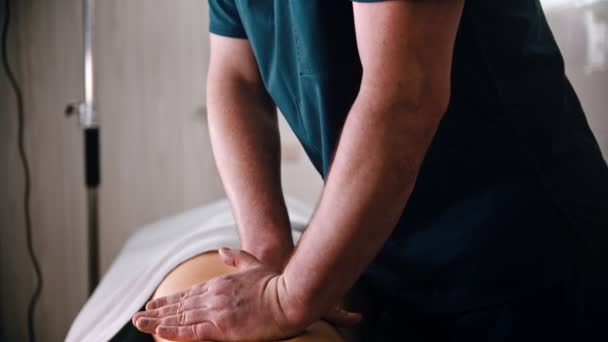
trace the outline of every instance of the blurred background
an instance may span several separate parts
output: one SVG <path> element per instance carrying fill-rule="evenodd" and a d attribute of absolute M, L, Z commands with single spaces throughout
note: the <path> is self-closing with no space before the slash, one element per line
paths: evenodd
<path fill-rule="evenodd" d="M 101 126 L 101 185 L 99 189 L 100 272 L 106 271 L 127 238 L 142 225 L 225 197 L 212 158 L 206 125 L 205 84 L 208 49 L 206 0 L 104 0 L 96 2 L 94 40 L 96 108 Z M 76 119 L 63 115 L 67 104 L 83 98 L 83 0 L 0 0 L 3 9 L 5 1 L 12 1 L 11 20 L 7 52 L 24 96 L 27 151 L 32 175 L 31 205 L 34 249 L 40 261 L 45 283 L 35 314 L 37 336 L 44 341 L 61 341 L 88 295 L 87 280 L 87 220 L 83 138 Z M 32 266 L 27 255 L 23 209 L 24 177 L 18 154 L 16 103 L 5 73 L 0 71 L 0 183 L 0 339 L 7 341 L 27 340 L 27 305 L 34 286 Z M 543 0 L 543 6 L 565 58 L 568 74 L 581 100 L 604 154 L 608 156 L 608 0 Z M 281 121 L 284 192 L 314 206 L 323 184 L 285 123 Z M 5 11 L 0 13 L 0 22 L 4 22 Z"/>

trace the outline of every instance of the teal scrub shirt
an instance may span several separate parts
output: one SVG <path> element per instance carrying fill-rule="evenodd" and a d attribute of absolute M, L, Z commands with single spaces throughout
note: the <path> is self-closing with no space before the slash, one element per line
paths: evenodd
<path fill-rule="evenodd" d="M 608 170 L 576 96 L 565 75 L 562 57 L 549 29 L 539 2 L 535 0 L 510 0 L 506 1 L 466 0 L 453 55 L 451 101 L 424 161 L 414 190 L 398 225 L 364 276 L 380 291 L 417 312 L 460 312 L 476 309 L 546 287 L 588 267 L 596 272 L 590 260 L 605 260 L 608 220 Z M 351 1 L 341 0 L 210 0 L 210 31 L 218 35 L 249 40 L 266 89 L 299 139 L 315 167 L 326 178 L 342 127 L 360 86 L 362 70 L 357 48 Z"/>

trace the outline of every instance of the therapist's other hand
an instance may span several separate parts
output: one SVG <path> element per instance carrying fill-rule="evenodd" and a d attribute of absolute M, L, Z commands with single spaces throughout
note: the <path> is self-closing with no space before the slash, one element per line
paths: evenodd
<path fill-rule="evenodd" d="M 304 330 L 307 322 L 303 322 L 296 303 L 288 298 L 281 275 L 272 268 L 266 266 L 249 253 L 222 248 L 219 253 L 224 262 L 237 268 L 239 272 L 215 278 L 175 294 L 150 301 L 146 306 L 146 311 L 136 313 L 133 317 L 133 322 L 138 329 L 149 334 L 155 334 L 165 339 L 181 341 L 230 341 L 275 340 L 292 336 Z"/>

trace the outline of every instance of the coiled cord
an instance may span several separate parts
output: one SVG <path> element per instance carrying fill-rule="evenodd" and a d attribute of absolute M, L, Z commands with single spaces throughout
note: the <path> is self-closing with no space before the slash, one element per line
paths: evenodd
<path fill-rule="evenodd" d="M 10 66 L 8 55 L 8 35 L 10 26 L 11 12 L 11 0 L 5 0 L 5 17 L 2 32 L 2 61 L 3 67 L 15 96 L 17 104 L 18 132 L 17 136 L 19 155 L 23 170 L 25 179 L 23 205 L 24 205 L 25 229 L 27 245 L 27 251 L 34 269 L 35 277 L 35 288 L 28 305 L 27 318 L 27 324 L 29 341 L 35 342 L 36 340 L 34 325 L 34 316 L 35 310 L 43 285 L 43 279 L 39 263 L 35 255 L 33 246 L 30 202 L 31 194 L 31 185 L 30 168 L 25 148 L 25 120 L 23 98 L 22 91 Z"/>

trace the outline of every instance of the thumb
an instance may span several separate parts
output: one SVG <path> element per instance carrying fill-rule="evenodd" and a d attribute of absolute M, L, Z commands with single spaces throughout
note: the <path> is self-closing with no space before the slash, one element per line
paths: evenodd
<path fill-rule="evenodd" d="M 356 313 L 348 311 L 344 309 L 339 306 L 335 306 L 324 315 L 323 319 L 337 326 L 342 327 L 350 327 L 360 323 L 363 317 L 361 313 Z"/>
<path fill-rule="evenodd" d="M 223 262 L 228 265 L 235 267 L 241 271 L 244 271 L 260 265 L 262 265 L 260 261 L 252 255 L 242 250 L 233 250 L 227 247 L 223 247 L 219 249 L 219 254 Z"/>

